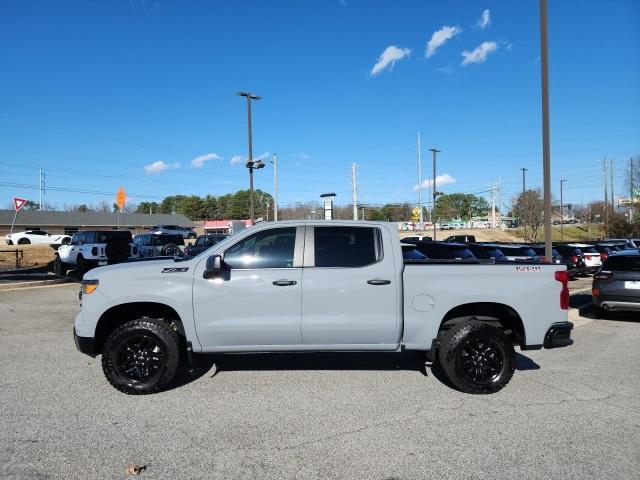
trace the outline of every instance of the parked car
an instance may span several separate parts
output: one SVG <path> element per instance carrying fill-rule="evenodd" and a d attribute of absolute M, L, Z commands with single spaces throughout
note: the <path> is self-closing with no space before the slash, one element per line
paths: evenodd
<path fill-rule="evenodd" d="M 201 253 L 212 246 L 225 239 L 228 238 L 228 235 L 209 234 L 205 235 L 202 235 L 197 238 L 194 244 L 185 247 L 185 254 L 189 256 L 193 256 L 197 255 Z"/>
<path fill-rule="evenodd" d="M 474 235 L 453 235 L 448 237 L 443 241 L 445 242 L 460 243 L 475 243 L 476 239 Z"/>
<path fill-rule="evenodd" d="M 81 309 L 74 323 L 74 340 L 79 351 L 94 356 L 102 353 L 102 370 L 113 387 L 128 394 L 154 393 L 163 389 L 176 378 L 182 358 L 188 363 L 192 353 L 312 351 L 423 351 L 429 361 L 438 362 L 447 381 L 463 392 L 480 394 L 493 393 L 504 387 L 514 374 L 516 361 L 515 344 L 525 350 L 568 346 L 573 325 L 568 320 L 569 298 L 568 277 L 562 265 L 468 264 L 439 263 L 426 259 L 404 260 L 396 224 L 379 222 L 294 221 L 258 224 L 196 257 L 124 263 L 100 268 L 85 274 L 81 288 Z"/>
<path fill-rule="evenodd" d="M 606 317 L 609 311 L 635 311 L 640 312 L 640 250 L 610 254 L 602 266 L 601 270 L 596 273 L 593 278 L 592 295 L 596 315 L 600 317 Z"/>
<path fill-rule="evenodd" d="M 413 243 L 425 241 L 432 241 L 432 237 L 427 235 L 414 235 L 416 236 L 412 236 L 401 238 L 401 242 L 406 243 Z"/>
<path fill-rule="evenodd" d="M 480 258 L 472 252 L 468 245 L 457 243 L 448 242 L 440 242 L 440 245 L 451 254 L 452 258 L 457 259 L 476 260 Z M 487 255 L 482 258 L 486 259 L 491 258 Z"/>
<path fill-rule="evenodd" d="M 570 278 L 574 278 L 581 274 L 581 270 L 577 264 L 573 260 L 571 256 L 563 256 L 554 246 L 552 249 L 552 263 L 560 264 L 564 264 L 566 266 L 568 274 Z M 540 262 L 544 263 L 546 262 L 545 251 L 545 245 L 532 245 L 531 247 L 536 253 L 539 257 Z"/>
<path fill-rule="evenodd" d="M 526 245 L 512 244 L 484 244 L 500 250 L 509 261 L 530 262 L 539 262 L 539 258 L 535 251 L 530 247 Z"/>
<path fill-rule="evenodd" d="M 415 248 L 415 245 L 409 244 L 401 244 L 402 252 L 403 256 L 403 260 L 421 260 L 428 259 L 429 257 Z"/>
<path fill-rule="evenodd" d="M 573 247 L 566 244 L 553 244 L 553 246 L 560 254 L 564 258 L 570 258 L 572 262 L 578 270 L 579 275 L 586 275 L 587 271 L 587 268 L 582 251 L 577 247 Z"/>
<path fill-rule="evenodd" d="M 191 227 L 182 227 L 175 225 L 158 225 L 150 228 L 149 233 L 158 235 L 162 234 L 173 235 L 181 235 L 185 239 L 196 239 L 197 235 Z"/>
<path fill-rule="evenodd" d="M 601 261 L 604 262 L 608 257 L 610 255 L 622 249 L 623 248 L 618 248 L 615 244 L 601 243 L 597 243 L 592 245 L 601 255 Z"/>
<path fill-rule="evenodd" d="M 59 247 L 55 254 L 53 270 L 58 275 L 65 275 L 69 269 L 75 269 L 80 276 L 92 268 L 121 262 L 127 260 L 132 255 L 132 236 L 130 231 L 122 230 L 111 230 L 107 231 L 86 231 L 76 232 L 71 238 L 70 243 Z"/>
<path fill-rule="evenodd" d="M 493 245 L 488 244 L 474 243 L 469 243 L 468 248 L 479 258 L 483 258 L 486 254 L 489 258 L 493 258 L 495 262 L 508 262 L 508 259 L 500 249 Z"/>
<path fill-rule="evenodd" d="M 133 252 L 136 257 L 141 258 L 145 258 L 161 256 L 179 256 L 183 254 L 184 243 L 184 239 L 182 235 L 163 234 L 141 234 L 135 236 L 133 240 L 134 246 Z"/>
<path fill-rule="evenodd" d="M 610 243 L 614 243 L 623 245 L 627 248 L 640 248 L 640 245 L 635 243 L 633 239 L 627 238 L 605 238 L 605 241 Z"/>
<path fill-rule="evenodd" d="M 579 248 L 583 254 L 586 267 L 587 273 L 594 273 L 599 270 L 602 265 L 601 255 L 599 251 L 591 245 L 585 244 L 569 244 L 569 246 L 573 246 Z"/>
<path fill-rule="evenodd" d="M 71 240 L 71 236 L 62 234 L 62 235 L 53 234 L 40 230 L 26 230 L 26 231 L 9 234 L 5 236 L 5 241 L 7 245 L 45 244 L 52 245 L 61 245 L 69 243 Z"/>
<path fill-rule="evenodd" d="M 414 244 L 415 249 L 430 259 L 453 259 L 454 257 L 440 242 L 426 241 L 418 242 Z"/>

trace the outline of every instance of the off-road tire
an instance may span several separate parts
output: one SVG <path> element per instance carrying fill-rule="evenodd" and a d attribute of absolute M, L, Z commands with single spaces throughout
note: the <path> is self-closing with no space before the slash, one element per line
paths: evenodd
<path fill-rule="evenodd" d="M 126 323 L 115 330 L 109 335 L 104 345 L 102 353 L 102 366 L 105 377 L 113 387 L 124 393 L 132 395 L 152 394 L 164 390 L 173 380 L 180 369 L 181 349 L 181 343 L 178 333 L 167 323 L 163 320 L 144 317 Z M 133 342 L 142 337 L 156 344 L 158 350 L 155 354 L 160 358 L 157 369 L 149 378 L 136 379 L 126 376 L 123 372 L 123 356 L 127 342 Z"/>
<path fill-rule="evenodd" d="M 65 276 L 66 274 L 67 267 L 65 263 L 61 261 L 59 255 L 55 255 L 55 257 L 53 265 L 53 273 L 59 276 Z"/>
<path fill-rule="evenodd" d="M 20 245 L 26 245 L 31 244 L 31 241 L 27 238 L 22 238 L 18 240 L 17 244 Z"/>
<path fill-rule="evenodd" d="M 164 246 L 161 251 L 161 255 L 164 256 L 172 256 L 179 255 L 180 249 L 176 244 L 171 244 L 171 243 Z"/>
<path fill-rule="evenodd" d="M 129 258 L 131 249 L 129 244 L 127 241 L 115 240 L 107 243 L 105 250 L 105 254 L 109 262 L 114 263 L 121 262 Z"/>
<path fill-rule="evenodd" d="M 82 255 L 78 255 L 76 259 L 76 268 L 75 268 L 77 275 L 81 280 L 88 269 L 88 267 L 86 261 Z"/>
<path fill-rule="evenodd" d="M 504 387 L 510 381 L 515 369 L 515 353 L 511 339 L 503 332 L 501 328 L 490 323 L 476 320 L 472 316 L 469 320 L 465 320 L 455 324 L 441 333 L 438 354 L 439 365 L 451 383 L 462 392 L 474 394 L 484 394 L 495 393 Z"/>

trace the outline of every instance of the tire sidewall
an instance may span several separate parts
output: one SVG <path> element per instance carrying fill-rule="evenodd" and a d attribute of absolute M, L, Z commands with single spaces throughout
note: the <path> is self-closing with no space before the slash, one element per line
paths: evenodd
<path fill-rule="evenodd" d="M 494 393 L 504 387 L 510 380 L 515 370 L 515 352 L 511 340 L 497 327 L 487 323 L 478 321 L 465 322 L 460 326 L 454 326 L 451 333 L 447 337 L 446 344 L 440 348 L 440 359 L 443 369 L 454 386 L 467 393 Z M 500 371 L 494 378 L 487 382 L 476 382 L 466 376 L 462 370 L 462 352 L 467 340 L 478 339 L 492 343 L 497 347 L 502 358 L 502 367 Z"/>
<path fill-rule="evenodd" d="M 147 319 L 139 319 L 127 323 L 115 330 L 106 340 L 102 354 L 102 367 L 107 380 L 117 389 L 128 394 L 144 394 L 158 392 L 168 385 L 174 378 L 178 370 L 180 362 L 180 352 L 177 334 L 166 325 L 162 326 L 163 320 Z M 119 372 L 116 366 L 118 349 L 128 338 L 143 335 L 151 337 L 163 351 L 164 362 L 160 368 L 151 378 L 138 381 L 131 380 Z"/>

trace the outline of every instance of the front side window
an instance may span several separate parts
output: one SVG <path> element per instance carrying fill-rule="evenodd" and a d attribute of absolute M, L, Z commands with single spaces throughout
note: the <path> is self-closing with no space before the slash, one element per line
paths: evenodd
<path fill-rule="evenodd" d="M 315 267 L 360 267 L 375 263 L 380 260 L 380 235 L 378 229 L 367 227 L 315 227 L 314 238 Z"/>
<path fill-rule="evenodd" d="M 272 229 L 256 233 L 240 241 L 226 250 L 224 256 L 224 263 L 232 269 L 277 268 L 292 268 L 294 258 L 296 227 Z"/>

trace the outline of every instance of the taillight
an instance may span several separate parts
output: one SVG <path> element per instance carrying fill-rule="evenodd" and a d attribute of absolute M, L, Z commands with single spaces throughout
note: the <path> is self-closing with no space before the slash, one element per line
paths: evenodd
<path fill-rule="evenodd" d="M 600 293 L 599 289 L 595 288 L 592 288 L 592 295 L 593 297 L 597 297 L 601 294 Z"/>
<path fill-rule="evenodd" d="M 594 274 L 594 280 L 608 280 L 612 278 L 613 274 L 611 271 L 601 271 Z"/>
<path fill-rule="evenodd" d="M 546 263 L 546 257 L 544 256 L 539 256 L 539 262 L 542 263 Z"/>
<path fill-rule="evenodd" d="M 604 261 L 605 259 L 606 261 L 608 257 L 608 253 L 602 253 L 601 255 L 601 259 Z"/>
<path fill-rule="evenodd" d="M 577 265 L 579 262 L 579 261 L 578 257 L 574 255 L 573 257 L 572 255 L 572 262 Z"/>
<path fill-rule="evenodd" d="M 565 310 L 569 310 L 570 298 L 568 286 L 568 282 L 569 278 L 568 273 L 565 269 L 565 271 L 555 271 L 555 279 L 562 283 L 562 289 L 560 295 L 560 305 L 561 309 Z"/>

